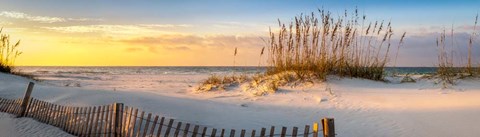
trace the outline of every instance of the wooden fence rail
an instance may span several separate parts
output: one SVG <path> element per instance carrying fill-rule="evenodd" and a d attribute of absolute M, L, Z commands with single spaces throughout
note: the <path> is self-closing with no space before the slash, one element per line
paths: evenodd
<path fill-rule="evenodd" d="M 231 129 L 220 129 L 178 121 L 164 117 L 145 112 L 133 107 L 125 106 L 121 103 L 114 103 L 109 105 L 85 107 L 77 107 L 57 105 L 30 97 L 30 94 L 33 87 L 33 82 L 28 87 L 24 98 L 20 99 L 8 99 L 0 98 L 0 111 L 13 114 L 19 117 L 29 117 L 39 121 L 59 128 L 73 135 L 83 137 L 153 137 L 221 137 L 228 136 L 233 137 L 237 136 L 244 137 L 250 136 L 251 137 L 284 137 L 288 136 L 295 137 L 316 137 L 320 134 L 326 137 L 335 137 L 334 126 L 334 121 L 330 118 L 325 118 L 321 119 L 322 129 L 320 129 L 318 123 L 314 121 L 313 126 L 307 125 L 301 128 L 295 127 L 288 128 L 283 126 L 279 128 L 271 126 L 269 130 L 265 128 L 249 130 L 243 129 L 239 130 Z"/>

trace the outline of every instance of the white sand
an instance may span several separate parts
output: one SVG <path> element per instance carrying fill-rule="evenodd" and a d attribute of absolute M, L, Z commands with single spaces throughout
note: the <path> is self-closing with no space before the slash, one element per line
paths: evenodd
<path fill-rule="evenodd" d="M 341 79 L 333 77 L 329 79 L 327 83 L 317 83 L 311 86 L 297 87 L 284 87 L 276 94 L 258 97 L 252 96 L 238 88 L 234 88 L 227 91 L 206 93 L 192 93 L 193 84 L 199 80 L 208 77 L 204 75 L 178 76 L 170 75 L 163 78 L 172 80 L 150 89 L 126 89 L 118 88 L 107 91 L 84 88 L 58 87 L 37 81 L 32 96 L 36 98 L 59 104 L 79 106 L 85 106 L 109 104 L 113 102 L 122 102 L 129 106 L 137 107 L 149 112 L 183 121 L 217 128 L 252 129 L 274 126 L 296 126 L 300 127 L 318 120 L 323 117 L 331 117 L 335 118 L 336 133 L 341 137 L 362 136 L 417 136 L 421 137 L 480 136 L 480 131 L 480 90 L 480 79 L 461 80 L 456 86 L 449 89 L 441 89 L 441 85 L 435 85 L 433 80 L 421 80 L 416 83 L 394 84 L 357 79 Z M 0 97 L 9 98 L 18 98 L 22 96 L 29 80 L 12 75 L 0 74 Z M 52 132 L 52 137 L 57 135 Z"/>
<path fill-rule="evenodd" d="M 0 136 L 5 137 L 69 137 L 73 136 L 69 134 L 56 127 L 55 127 L 45 124 L 39 122 L 30 118 L 15 118 L 15 116 L 10 114 L 4 113 L 0 113 Z"/>

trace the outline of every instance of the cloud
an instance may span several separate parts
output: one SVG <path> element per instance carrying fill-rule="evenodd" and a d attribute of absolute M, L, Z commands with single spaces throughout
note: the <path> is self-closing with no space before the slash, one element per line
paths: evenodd
<path fill-rule="evenodd" d="M 128 52 L 132 52 L 143 51 L 143 49 L 141 48 L 134 47 L 130 48 L 126 48 L 125 51 Z"/>
<path fill-rule="evenodd" d="M 7 17 L 7 18 L 22 19 L 30 21 L 38 22 L 43 23 L 54 23 L 72 21 L 100 21 L 103 19 L 99 19 L 81 18 L 68 18 L 56 17 L 42 16 L 38 16 L 30 15 L 25 13 L 13 11 L 2 11 L 1 13 L 0 11 L 0 16 Z"/>
<path fill-rule="evenodd" d="M 119 40 L 122 42 L 129 44 L 141 45 L 156 46 L 171 45 L 194 46 L 199 46 L 203 47 L 207 46 L 216 47 L 233 47 L 237 46 L 248 47 L 255 47 L 264 46 L 263 41 L 258 37 L 253 36 L 249 36 L 215 35 L 200 36 L 196 35 L 159 35 L 161 36 L 149 37 L 139 37 L 131 39 Z"/>
<path fill-rule="evenodd" d="M 418 35 L 408 35 L 408 32 L 404 44 L 400 49 L 398 57 L 397 66 L 436 66 L 438 61 L 439 47 L 437 47 L 436 40 L 440 35 L 440 33 L 435 32 L 431 33 L 427 33 Z M 470 34 L 465 32 L 454 32 L 454 37 L 453 46 L 451 45 L 452 43 L 451 35 L 447 32 L 446 41 L 446 50 L 449 51 L 449 56 L 453 55 L 454 65 L 460 65 L 465 64 L 468 52 L 468 39 L 470 38 Z M 474 63 L 480 63 L 480 52 L 475 52 L 480 50 L 480 43 L 474 43 L 472 52 L 472 56 Z M 391 57 L 393 62 L 393 55 L 397 52 L 395 47 L 392 52 Z M 480 38 L 476 39 L 480 40 Z"/>
<path fill-rule="evenodd" d="M 67 21 L 63 18 L 56 17 L 40 16 L 31 16 L 31 15 L 19 12 L 11 11 L 4 11 L 0 13 L 0 16 L 2 16 L 10 18 L 21 19 L 25 19 L 30 21 L 34 21 L 44 23 L 51 23 L 59 22 L 63 22 Z"/>
<path fill-rule="evenodd" d="M 138 26 L 153 28 L 186 28 L 193 27 L 193 25 L 185 24 L 139 24 Z"/>
<path fill-rule="evenodd" d="M 154 49 L 161 48 L 167 50 L 173 50 L 177 51 L 180 50 L 184 51 L 189 50 L 199 50 L 216 49 L 218 50 L 226 48 L 232 48 L 236 47 L 243 48 L 257 48 L 265 46 L 263 41 L 259 37 L 251 36 L 244 36 L 222 35 L 205 35 L 201 36 L 197 35 L 157 35 L 159 36 L 147 37 L 140 37 L 128 39 L 119 40 L 119 42 L 124 43 L 128 45 L 133 45 L 144 46 L 148 47 L 150 51 L 157 51 Z"/>
<path fill-rule="evenodd" d="M 150 35 L 171 34 L 176 34 L 176 32 L 166 30 L 166 28 L 172 29 L 173 28 L 179 28 L 190 27 L 191 25 L 182 24 L 178 25 L 170 24 L 149 24 L 127 25 L 110 25 L 106 24 L 104 25 L 80 25 L 74 26 L 52 27 L 42 27 L 42 28 L 63 33 L 93 33 L 102 35 L 113 36 L 117 36 L 121 35 L 126 36 L 145 36 Z"/>
<path fill-rule="evenodd" d="M 43 27 L 43 28 L 51 30 L 53 30 L 66 33 L 90 33 L 109 32 L 114 33 L 129 34 L 133 32 L 145 32 L 145 30 L 150 30 L 143 27 L 141 27 L 134 25 L 83 25 L 81 26 L 77 26 L 57 27 Z"/>

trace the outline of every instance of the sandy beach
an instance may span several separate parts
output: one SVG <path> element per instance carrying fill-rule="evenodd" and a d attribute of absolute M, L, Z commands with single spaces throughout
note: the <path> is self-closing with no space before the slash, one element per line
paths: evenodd
<path fill-rule="evenodd" d="M 198 93 L 191 87 L 184 83 L 164 83 L 161 88 L 147 91 L 139 89 L 135 90 L 92 90 L 76 87 L 57 87 L 37 81 L 32 97 L 58 104 L 77 106 L 88 106 L 109 104 L 113 102 L 122 102 L 129 106 L 137 107 L 149 112 L 186 122 L 215 127 L 239 129 L 255 129 L 272 126 L 303 126 L 324 117 L 335 117 L 337 136 L 430 136 L 434 137 L 447 136 L 475 136 L 480 134 L 477 117 L 480 113 L 480 89 L 478 79 L 467 79 L 459 81 L 458 85 L 454 86 L 449 89 L 442 89 L 440 85 L 435 85 L 433 80 L 421 79 L 416 83 L 386 83 L 360 79 L 340 78 L 331 75 L 328 82 L 298 87 L 282 87 L 278 93 L 261 96 L 254 96 L 237 87 L 227 91 L 222 91 Z M 0 96 L 10 98 L 20 98 L 24 93 L 26 84 L 31 80 L 13 75 L 1 74 L 0 81 Z M 197 75 L 189 77 L 168 77 L 168 79 L 181 78 L 198 80 L 208 76 Z M 1 117 L 8 117 L 4 113 Z"/>

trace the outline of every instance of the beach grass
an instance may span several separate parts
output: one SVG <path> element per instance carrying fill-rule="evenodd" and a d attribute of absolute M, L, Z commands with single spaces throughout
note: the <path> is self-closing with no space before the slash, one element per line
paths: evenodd
<path fill-rule="evenodd" d="M 455 49 L 464 45 L 460 45 L 456 44 L 455 39 L 454 27 L 451 28 L 450 32 L 447 32 L 445 28 L 439 35 L 436 40 L 436 44 L 438 52 L 438 68 L 436 74 L 442 81 L 444 88 L 448 87 L 448 85 L 455 85 L 457 79 L 469 77 L 476 77 L 480 76 L 480 71 L 479 67 L 474 67 L 475 60 L 472 56 L 473 48 L 474 41 L 478 41 L 478 35 L 476 31 L 478 20 L 478 13 L 475 18 L 475 21 L 472 32 L 469 35 L 468 41 L 466 47 L 468 50 L 466 55 L 455 56 L 457 51 Z M 465 63 L 458 63 L 461 58 L 464 58 L 468 61 Z"/>
<path fill-rule="evenodd" d="M 274 30 L 270 29 L 269 42 L 268 48 L 269 54 L 268 58 L 269 68 L 266 74 L 274 74 L 289 71 L 294 72 L 299 79 L 304 79 L 314 76 L 316 79 L 325 80 L 327 75 L 337 75 L 343 77 L 354 77 L 382 81 L 384 77 L 384 69 L 389 59 L 391 47 L 395 45 L 392 42 L 393 30 L 390 22 L 381 21 L 369 22 L 366 19 L 366 15 L 359 17 L 357 8 L 352 12 L 346 12 L 340 16 L 333 16 L 331 12 L 323 10 L 318 10 L 318 12 L 309 14 L 296 16 L 292 22 L 288 23 L 282 23 L 279 19 L 278 24 L 278 29 Z M 396 46 L 400 46 L 403 42 L 406 33 L 404 32 Z"/>
<path fill-rule="evenodd" d="M 0 30 L 0 72 L 14 74 L 13 70 L 15 61 L 18 56 L 22 54 L 22 52 L 18 50 L 18 46 L 20 45 L 20 41 L 19 41 L 12 43 L 9 41 L 11 40 L 9 35 L 1 33 L 3 32 L 3 28 L 1 29 Z"/>

